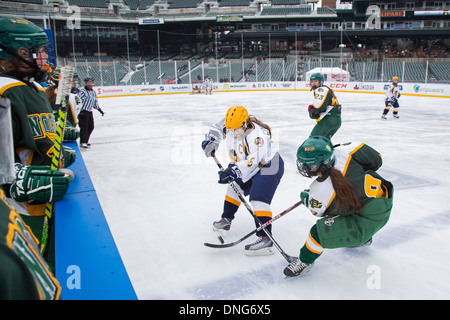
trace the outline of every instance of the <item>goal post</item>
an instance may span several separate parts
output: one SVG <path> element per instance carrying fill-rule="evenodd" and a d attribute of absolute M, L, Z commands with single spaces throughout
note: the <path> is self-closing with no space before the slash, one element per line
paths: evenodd
<path fill-rule="evenodd" d="M 205 91 L 205 86 L 204 81 L 192 81 L 192 94 L 200 93 L 204 93 Z"/>

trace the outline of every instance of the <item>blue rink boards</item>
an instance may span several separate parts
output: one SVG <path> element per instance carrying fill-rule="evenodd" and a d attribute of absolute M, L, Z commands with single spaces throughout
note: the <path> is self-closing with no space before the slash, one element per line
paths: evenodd
<path fill-rule="evenodd" d="M 62 288 L 61 295 L 61 300 L 135 300 L 137 297 L 123 263 L 104 215 L 80 151 L 76 142 L 64 143 L 76 151 L 76 161 L 68 168 L 74 172 L 75 176 L 64 199 L 56 203 L 55 210 L 55 240 L 56 276 Z"/>

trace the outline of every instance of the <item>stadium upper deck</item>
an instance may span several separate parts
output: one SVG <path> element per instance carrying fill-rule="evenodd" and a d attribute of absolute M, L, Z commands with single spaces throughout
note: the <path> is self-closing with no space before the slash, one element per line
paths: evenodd
<path fill-rule="evenodd" d="M 378 58 L 381 53 L 386 57 L 407 57 L 446 58 L 449 42 L 450 26 L 450 1 L 375 0 L 334 1 L 322 0 L 322 6 L 317 6 L 316 1 L 296 0 L 1 0 L 0 5 L 0 15 L 11 15 L 23 17 L 53 30 L 58 56 L 82 55 L 91 56 L 96 54 L 100 45 L 102 56 L 124 55 L 124 47 L 128 54 L 141 56 L 170 53 L 191 55 L 206 52 L 213 58 L 220 58 L 226 55 L 230 58 L 252 58 L 262 52 L 267 56 L 280 52 L 278 58 L 283 59 L 293 50 L 300 54 L 307 55 L 316 52 L 342 51 L 340 44 L 345 45 L 344 52 L 357 53 L 359 58 Z"/>

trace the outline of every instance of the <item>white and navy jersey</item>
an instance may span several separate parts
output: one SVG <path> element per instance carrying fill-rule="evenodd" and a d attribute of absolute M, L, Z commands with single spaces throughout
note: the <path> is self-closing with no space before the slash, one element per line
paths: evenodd
<path fill-rule="evenodd" d="M 225 139 L 228 153 L 232 163 L 236 164 L 242 175 L 242 180 L 244 183 L 250 180 L 260 169 L 264 165 L 270 162 L 277 153 L 279 148 L 272 141 L 268 130 L 255 123 L 251 123 L 243 138 L 237 140 L 234 136 L 226 134 L 225 123 L 225 119 L 212 126 L 211 130 L 222 133 L 221 134 L 222 139 Z"/>
<path fill-rule="evenodd" d="M 394 102 L 400 97 L 400 87 L 397 85 L 391 84 L 388 88 L 385 95 L 385 101 L 389 101 Z"/>
<path fill-rule="evenodd" d="M 93 107 L 94 108 L 98 110 L 100 109 L 99 105 L 98 104 L 98 99 L 95 91 L 93 90 L 86 90 L 86 88 L 84 88 L 79 91 L 78 95 L 82 101 L 82 105 L 81 110 L 92 112 Z"/>

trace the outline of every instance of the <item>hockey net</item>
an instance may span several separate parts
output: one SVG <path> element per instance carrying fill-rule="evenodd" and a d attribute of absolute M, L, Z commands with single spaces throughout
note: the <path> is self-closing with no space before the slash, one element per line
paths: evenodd
<path fill-rule="evenodd" d="M 205 91 L 205 86 L 204 81 L 192 81 L 192 94 L 200 93 L 204 93 Z"/>

